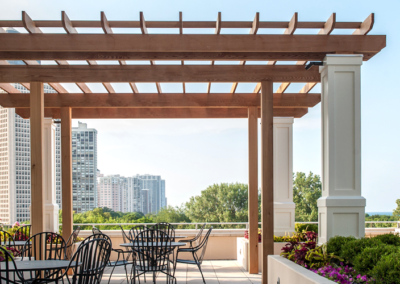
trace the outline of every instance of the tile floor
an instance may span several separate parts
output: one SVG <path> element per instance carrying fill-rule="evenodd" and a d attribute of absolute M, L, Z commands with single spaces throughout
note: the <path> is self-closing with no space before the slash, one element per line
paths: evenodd
<path fill-rule="evenodd" d="M 237 262 L 232 260 L 226 261 L 217 260 L 215 261 L 204 261 L 202 265 L 203 273 L 207 284 L 228 283 L 233 283 L 237 284 L 242 283 L 261 283 L 261 274 L 249 274 L 243 270 L 243 268 L 239 266 Z M 176 271 L 177 283 L 184 283 L 199 284 L 203 283 L 200 273 L 196 267 L 192 265 L 178 264 Z M 110 284 L 122 284 L 127 283 L 123 267 L 117 267 L 114 272 Z M 107 268 L 104 273 L 102 284 L 108 283 L 111 269 Z M 156 279 L 158 283 L 166 283 L 166 277 L 161 275 Z M 151 275 L 149 273 L 146 278 L 147 282 L 146 283 L 152 283 Z M 145 284 L 143 277 L 142 277 L 140 282 Z"/>

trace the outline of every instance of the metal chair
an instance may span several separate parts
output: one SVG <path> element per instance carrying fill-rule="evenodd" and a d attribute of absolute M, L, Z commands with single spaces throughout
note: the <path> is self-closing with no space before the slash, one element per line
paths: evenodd
<path fill-rule="evenodd" d="M 5 231 L 0 231 L 0 242 L 2 246 L 11 247 L 15 248 L 15 243 L 12 235 Z"/>
<path fill-rule="evenodd" d="M 95 236 L 95 234 L 99 234 L 100 233 L 101 235 L 101 232 L 98 228 L 94 227 L 92 228 L 92 232 Z"/>
<path fill-rule="evenodd" d="M 68 279 L 68 283 L 73 284 L 84 284 L 82 283 L 100 284 L 101 282 L 104 270 L 109 260 L 111 252 L 111 243 L 105 238 L 100 237 L 100 238 L 91 239 L 81 244 L 72 258 L 68 266 L 61 275 L 50 275 L 45 278 L 33 280 L 32 284 L 57 283 L 61 280 L 64 280 L 64 277 Z M 71 268 L 74 273 L 69 279 L 67 273 Z"/>
<path fill-rule="evenodd" d="M 66 244 L 64 240 L 61 235 L 51 232 L 42 232 L 35 235 L 31 237 L 26 241 L 21 254 L 23 260 L 27 258 L 29 260 L 64 260 L 66 251 Z M 46 278 L 51 276 L 55 277 L 63 272 L 59 269 L 55 270 L 47 270 L 43 273 Z M 41 273 L 33 271 L 30 274 L 30 281 L 37 278 Z"/>
<path fill-rule="evenodd" d="M 201 265 L 205 254 L 208 241 L 210 235 L 212 231 L 213 227 L 211 227 L 207 232 L 205 236 L 202 240 L 199 245 L 194 247 L 188 248 L 178 248 L 174 270 L 175 271 L 177 262 L 178 263 L 190 264 L 194 264 L 197 265 L 201 274 L 203 281 L 203 283 L 206 283 L 201 269 Z M 178 254 L 181 252 L 187 252 L 192 253 L 193 259 L 194 260 L 190 260 L 180 259 L 178 258 Z M 198 254 L 200 251 L 200 255 Z"/>
<path fill-rule="evenodd" d="M 147 230 L 146 226 L 142 225 L 137 225 L 133 227 L 132 227 L 129 232 L 129 238 L 132 240 L 134 240 L 139 234 L 145 230 Z"/>
<path fill-rule="evenodd" d="M 13 237 L 14 241 L 25 241 L 31 237 L 31 225 L 21 225 L 14 234 Z"/>
<path fill-rule="evenodd" d="M 80 226 L 78 226 L 77 229 L 74 230 L 68 239 L 66 243 L 66 246 L 65 259 L 71 259 L 73 255 L 74 251 L 74 245 L 78 236 L 80 232 Z"/>
<path fill-rule="evenodd" d="M 13 258 L 9 252 L 4 248 L 0 246 L 0 261 L 2 261 L 1 265 L 0 266 L 0 281 L 1 283 L 12 284 L 16 284 L 25 283 L 25 281 L 23 277 L 23 273 L 17 270 L 15 271 L 9 269 L 16 267 L 16 265 Z"/>
<path fill-rule="evenodd" d="M 165 233 L 172 238 L 172 241 L 175 241 L 175 230 L 174 226 L 169 223 L 164 222 L 160 222 L 151 227 L 151 229 L 155 230 L 159 230 Z"/>
<path fill-rule="evenodd" d="M 134 278 L 134 283 L 136 283 L 136 278 L 138 278 L 142 275 L 149 272 L 153 274 L 153 283 L 156 283 L 156 273 L 160 272 L 166 275 L 168 284 L 172 278 L 176 284 L 176 279 L 171 272 L 171 262 L 168 258 L 173 250 L 172 244 L 172 238 L 165 233 L 159 230 L 148 229 L 138 234 L 133 241 L 133 250 L 136 254 L 136 258 L 133 272 Z"/>
<path fill-rule="evenodd" d="M 196 242 L 196 244 L 200 243 L 202 239 L 202 234 L 204 229 L 206 225 L 206 223 L 204 223 L 200 229 L 198 233 L 194 238 L 185 240 L 180 240 L 180 242 L 185 242 L 189 243 L 189 247 L 191 248 L 193 247 L 193 243 Z M 199 240 L 200 238 L 200 242 Z"/>

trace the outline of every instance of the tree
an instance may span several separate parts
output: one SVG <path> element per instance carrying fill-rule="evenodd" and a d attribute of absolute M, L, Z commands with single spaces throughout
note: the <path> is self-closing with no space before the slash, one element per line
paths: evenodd
<path fill-rule="evenodd" d="M 191 222 L 189 218 L 185 215 L 185 211 L 183 207 L 175 207 L 169 206 L 165 208 L 162 208 L 158 213 L 158 214 L 153 217 L 154 221 L 158 223 L 158 222 L 177 223 L 189 223 Z"/>
<path fill-rule="evenodd" d="M 293 191 L 293 200 L 296 205 L 295 213 L 295 217 L 296 221 L 301 221 L 305 222 L 316 221 L 318 220 L 318 212 L 317 201 L 321 196 L 321 183 L 319 175 L 314 175 L 311 171 L 307 177 L 305 173 L 297 172 L 294 178 Z"/>
<path fill-rule="evenodd" d="M 398 207 L 394 210 L 393 211 L 393 217 L 400 218 L 400 199 L 398 199 L 396 200 L 397 206 Z"/>
<path fill-rule="evenodd" d="M 246 184 L 236 183 L 222 183 L 220 184 L 214 184 L 201 192 L 200 196 L 191 197 L 189 201 L 185 204 L 186 210 L 186 215 L 194 222 L 247 222 L 248 218 L 248 187 Z"/>

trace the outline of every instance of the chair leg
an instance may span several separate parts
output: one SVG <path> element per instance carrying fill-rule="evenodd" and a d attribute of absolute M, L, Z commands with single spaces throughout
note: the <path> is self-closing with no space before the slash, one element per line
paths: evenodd
<path fill-rule="evenodd" d="M 116 263 L 113 267 L 112 271 L 111 271 L 109 279 L 108 284 L 110 284 L 111 279 L 114 269 L 115 271 Z"/>

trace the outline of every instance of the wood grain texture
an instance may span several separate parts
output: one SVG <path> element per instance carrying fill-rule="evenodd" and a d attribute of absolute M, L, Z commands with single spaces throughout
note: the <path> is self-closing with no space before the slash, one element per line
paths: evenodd
<path fill-rule="evenodd" d="M 227 65 L 217 65 L 213 66 L 205 65 L 124 65 L 99 65 L 95 66 L 81 65 L 59 66 L 54 65 L 40 66 L 20 66 L 14 65 L 10 66 L 0 65 L 0 82 L 8 83 L 13 82 L 28 82 L 34 80 L 43 80 L 48 83 L 58 82 L 62 82 L 66 83 L 71 82 L 75 83 L 92 82 L 131 82 L 133 77 L 135 82 L 259 82 L 263 80 L 269 80 L 277 82 L 320 82 L 320 74 L 318 68 L 312 68 L 306 71 L 303 66 L 293 65 L 278 65 L 274 66 L 252 65 L 246 65 L 242 66 L 236 65 L 231 66 Z"/>
<path fill-rule="evenodd" d="M 44 96 L 44 108 L 51 108 L 67 107 L 78 108 L 175 108 L 231 108 L 260 107 L 260 94 L 256 93 L 215 93 L 211 94 L 203 93 L 191 93 L 187 95 L 182 93 L 170 93 L 166 94 L 150 93 L 134 93 L 117 93 L 113 94 L 97 93 L 88 94 L 74 93 L 65 93 L 61 94 L 47 93 Z M 321 101 L 321 94 L 314 93 L 310 94 L 284 93 L 285 94 L 275 93 L 273 96 L 273 104 L 274 108 L 306 108 L 313 107 Z M 29 108 L 29 93 L 19 93 L 11 96 L 7 94 L 0 94 L 0 105 L 6 108 Z"/>
<path fill-rule="evenodd" d="M 273 83 L 271 82 L 265 81 L 260 83 L 262 84 L 261 92 L 261 204 L 262 210 L 261 214 L 262 224 L 262 252 L 263 256 L 262 273 L 262 284 L 268 284 L 268 255 L 274 255 L 274 214 L 273 173 Z"/>
<path fill-rule="evenodd" d="M 306 94 L 310 92 L 316 85 L 318 83 L 307 83 L 300 91 L 299 93 L 303 93 Z"/>
<path fill-rule="evenodd" d="M 248 196 L 248 210 L 249 230 L 248 228 L 249 236 L 249 246 L 248 250 L 249 256 L 249 273 L 254 274 L 258 274 L 258 203 L 258 110 L 255 106 L 248 108 L 248 169 L 249 173 Z"/>
<path fill-rule="evenodd" d="M 182 35 L 178 34 L 79 34 L 36 34 L 32 35 L 1 33 L 0 38 L 1 42 L 0 51 L 27 52 L 85 52 L 89 53 L 106 52 L 116 53 L 121 52 L 234 52 L 256 52 L 267 53 L 271 52 L 282 53 L 333 53 L 338 51 L 360 53 L 376 53 L 386 46 L 386 35 L 370 35 L 366 37 L 352 35 L 238 35 L 222 34 L 218 36 L 212 35 L 186 34 Z"/>
<path fill-rule="evenodd" d="M 366 19 L 360 26 L 356 31 L 354 31 L 353 35 L 367 35 L 373 27 L 374 23 L 374 13 L 371 13 Z"/>
<path fill-rule="evenodd" d="M 10 94 L 21 93 L 20 91 L 10 84 L 8 83 L 0 83 L 0 88 L 6 92 Z M 0 105 L 2 106 L 1 102 Z M 3 95 L 2 93 L 1 95 Z"/>
<path fill-rule="evenodd" d="M 248 108 L 90 108 L 72 108 L 72 118 L 75 119 L 175 119 L 182 118 L 189 119 L 193 118 L 197 119 L 202 118 L 248 118 Z M 307 108 L 273 108 L 273 115 L 276 117 L 292 117 L 299 118 L 307 114 L 308 110 Z M 45 116 L 55 118 L 55 119 L 60 118 L 60 108 L 45 108 Z M 24 118 L 30 118 L 30 110 L 27 108 L 16 108 L 16 113 Z M 259 118 L 260 116 L 260 109 L 259 111 Z"/>
<path fill-rule="evenodd" d="M 61 121 L 61 159 L 62 165 L 61 170 L 62 178 L 61 176 L 62 188 L 62 207 L 63 229 L 63 236 L 70 236 L 73 231 L 73 201 L 72 178 L 72 113 L 71 108 L 65 107 L 59 109 Z"/>
<path fill-rule="evenodd" d="M 44 171 L 43 167 L 44 155 L 43 134 L 44 128 L 44 91 L 42 82 L 30 82 L 31 89 L 30 100 L 30 126 L 31 162 L 31 220 L 32 230 L 31 234 L 33 235 L 44 231 L 45 206 L 44 187 Z"/>
<path fill-rule="evenodd" d="M 333 13 L 327 21 L 324 26 L 318 33 L 318 34 L 323 35 L 330 35 L 333 30 L 334 30 L 336 23 L 336 13 Z"/>

